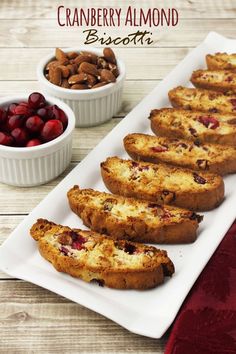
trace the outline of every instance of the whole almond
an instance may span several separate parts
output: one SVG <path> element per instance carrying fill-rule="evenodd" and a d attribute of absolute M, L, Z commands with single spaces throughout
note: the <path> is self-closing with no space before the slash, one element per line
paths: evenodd
<path fill-rule="evenodd" d="M 94 89 L 104 86 L 108 84 L 108 82 L 100 82 L 91 87 L 93 89 Z"/>
<path fill-rule="evenodd" d="M 75 89 L 81 90 L 88 89 L 88 86 L 85 84 L 75 84 L 71 86 L 71 89 L 77 90 Z"/>
<path fill-rule="evenodd" d="M 70 85 L 67 79 L 63 79 L 61 85 L 61 87 L 66 88 L 70 88 Z"/>
<path fill-rule="evenodd" d="M 61 65 L 62 64 L 68 61 L 68 59 L 65 52 L 63 52 L 60 48 L 56 48 L 55 56 L 58 61 L 60 61 Z"/>
<path fill-rule="evenodd" d="M 82 72 L 95 76 L 98 76 L 99 74 L 99 73 L 97 69 L 96 65 L 86 62 L 82 62 L 84 63 L 81 63 L 79 68 L 81 73 Z"/>
<path fill-rule="evenodd" d="M 94 86 L 97 82 L 97 78 L 94 76 L 89 74 L 85 74 L 87 75 L 87 79 L 86 81 L 89 87 L 90 88 Z"/>
<path fill-rule="evenodd" d="M 55 67 L 60 65 L 60 63 L 56 60 L 54 60 L 50 62 L 46 65 L 45 71 L 48 72 L 50 68 L 50 67 L 54 66 Z"/>
<path fill-rule="evenodd" d="M 98 68 L 102 68 L 103 69 L 108 68 L 108 64 L 106 60 L 102 57 L 99 57 L 97 61 L 97 66 Z"/>
<path fill-rule="evenodd" d="M 68 70 L 69 68 L 70 74 L 71 75 L 77 74 L 76 73 L 78 68 L 77 64 L 71 64 L 67 65 Z"/>
<path fill-rule="evenodd" d="M 112 72 L 115 77 L 118 77 L 119 75 L 119 71 L 116 65 L 112 63 L 109 63 L 108 66 L 109 70 Z"/>
<path fill-rule="evenodd" d="M 96 64 L 97 62 L 98 56 L 96 54 L 86 51 L 82 51 L 81 54 L 86 55 L 90 57 L 92 63 Z"/>
<path fill-rule="evenodd" d="M 72 84 L 83 83 L 87 80 L 87 74 L 83 73 L 78 73 L 80 74 L 77 74 L 70 76 L 68 80 L 69 84 L 74 85 Z"/>
<path fill-rule="evenodd" d="M 93 63 L 92 62 L 92 60 L 90 56 L 83 54 L 81 54 L 77 56 L 74 60 L 74 62 L 78 65 L 79 65 L 83 62 Z"/>
<path fill-rule="evenodd" d="M 73 51 L 67 53 L 67 57 L 70 59 L 75 59 L 78 55 L 79 54 Z"/>
<path fill-rule="evenodd" d="M 116 64 L 116 58 L 114 53 L 112 49 L 108 47 L 106 48 L 104 48 L 103 53 L 106 60 L 111 63 Z"/>
<path fill-rule="evenodd" d="M 50 82 L 56 85 L 60 86 L 62 81 L 62 73 L 60 68 L 58 67 L 52 67 L 54 66 L 50 67 L 49 72 L 49 76 Z"/>
<path fill-rule="evenodd" d="M 69 74 L 70 76 L 70 71 L 68 67 L 64 65 L 60 65 L 58 66 L 61 70 L 63 79 L 64 78 L 68 78 Z"/>
<path fill-rule="evenodd" d="M 116 81 L 116 77 L 112 74 L 112 72 L 106 69 L 102 69 L 100 74 L 101 80 L 100 78 L 101 82 L 105 82 L 109 83 L 114 82 Z"/>

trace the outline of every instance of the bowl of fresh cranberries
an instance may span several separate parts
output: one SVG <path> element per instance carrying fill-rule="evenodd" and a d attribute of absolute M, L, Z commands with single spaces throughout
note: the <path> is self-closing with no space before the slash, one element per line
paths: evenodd
<path fill-rule="evenodd" d="M 64 50 L 57 48 L 55 53 L 52 53 L 41 59 L 37 67 L 37 77 L 42 91 L 51 96 L 61 99 L 70 106 L 75 113 L 77 127 L 87 127 L 101 124 L 112 118 L 119 111 L 122 101 L 122 94 L 125 78 L 125 64 L 115 56 L 115 54 L 111 48 L 100 49 L 89 47 L 82 47 L 78 48 L 71 48 Z"/>
<path fill-rule="evenodd" d="M 55 178 L 65 170 L 71 160 L 72 148 L 72 135 L 75 125 L 75 117 L 73 112 L 67 104 L 55 98 L 44 95 L 38 92 L 34 92 L 29 95 L 15 96 L 11 96 L 0 99 L 0 182 L 18 186 L 33 186 L 45 183 Z"/>

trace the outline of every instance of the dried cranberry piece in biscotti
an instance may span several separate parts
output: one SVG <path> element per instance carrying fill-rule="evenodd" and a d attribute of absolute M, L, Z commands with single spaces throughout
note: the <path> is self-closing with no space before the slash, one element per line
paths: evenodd
<path fill-rule="evenodd" d="M 219 125 L 220 125 L 218 120 L 214 117 L 210 116 L 200 116 L 198 119 L 199 122 L 201 123 L 206 127 L 211 129 L 215 129 L 219 127 Z"/>
<path fill-rule="evenodd" d="M 230 82 L 233 81 L 233 77 L 232 76 L 228 76 L 225 80 L 226 82 Z"/>
<path fill-rule="evenodd" d="M 60 250 L 66 257 L 68 255 L 69 251 L 66 247 L 62 246 L 61 246 Z"/>
<path fill-rule="evenodd" d="M 206 180 L 201 176 L 196 173 L 193 173 L 194 181 L 199 184 L 206 184 Z"/>
<path fill-rule="evenodd" d="M 79 234 L 77 234 L 77 238 L 72 242 L 72 248 L 79 250 L 83 249 L 85 248 L 84 243 L 88 242 L 87 241 L 86 238 L 85 238 Z"/>
<path fill-rule="evenodd" d="M 233 105 L 233 108 L 235 111 L 236 107 L 236 99 L 230 99 L 231 104 Z"/>

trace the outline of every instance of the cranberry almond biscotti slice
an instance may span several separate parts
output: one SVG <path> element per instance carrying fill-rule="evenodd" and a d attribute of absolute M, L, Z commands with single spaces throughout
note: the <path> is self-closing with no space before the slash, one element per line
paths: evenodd
<path fill-rule="evenodd" d="M 224 113 L 236 114 L 236 94 L 232 95 L 227 95 L 221 92 L 203 89 L 197 88 L 190 88 L 179 86 L 169 91 L 168 95 L 171 103 L 173 107 L 180 107 L 186 109 L 194 110 L 198 110 L 206 112 L 217 113 L 217 112 Z"/>
<path fill-rule="evenodd" d="M 155 163 L 162 162 L 177 166 L 189 168 L 198 171 L 207 171 L 223 175 L 236 172 L 236 148 L 217 144 L 203 144 L 198 141 L 192 141 L 184 139 L 178 139 L 160 136 L 153 136 L 145 134 L 129 134 L 124 139 L 124 145 L 125 149 L 132 159 Z"/>
<path fill-rule="evenodd" d="M 166 251 L 160 250 L 154 247 L 130 242 L 125 240 L 119 240 L 115 241 L 102 235 L 92 231 L 85 231 L 77 229 L 72 229 L 66 226 L 58 225 L 44 219 L 39 219 L 32 227 L 30 231 L 31 236 L 38 242 L 38 247 L 41 255 L 53 265 L 57 271 L 67 273 L 74 277 L 80 278 L 87 282 L 96 281 L 101 285 L 105 285 L 112 288 L 123 289 L 145 289 L 152 288 L 163 282 L 165 276 L 171 276 L 174 272 L 174 266 L 172 262 L 169 258 Z"/>
<path fill-rule="evenodd" d="M 137 242 L 160 243 L 172 243 L 172 244 L 193 242 L 196 238 L 198 225 L 203 217 L 191 211 L 167 205 L 160 205 L 152 202 L 125 197 L 97 191 L 90 189 L 80 189 L 79 186 L 75 186 L 68 191 L 68 200 L 72 211 L 82 219 L 85 225 L 95 231 L 107 234 L 116 239 L 125 239 Z"/>
<path fill-rule="evenodd" d="M 209 210 L 215 208 L 223 201 L 224 195 L 224 183 L 222 177 L 217 175 L 205 172 L 196 172 L 188 169 L 180 168 L 161 163 L 157 164 L 120 159 L 119 157 L 109 157 L 106 161 L 101 163 L 101 172 L 103 180 L 108 189 L 113 193 L 125 196 L 148 200 L 160 204 L 172 204 L 184 208 L 197 211 L 200 210 Z"/>
<path fill-rule="evenodd" d="M 193 72 L 190 80 L 195 87 L 200 88 L 223 92 L 226 93 L 236 93 L 236 71 L 235 73 L 228 70 L 197 70 Z"/>
<path fill-rule="evenodd" d="M 165 108 L 161 109 L 156 109 L 152 110 L 149 118 L 151 122 L 151 129 L 156 135 L 165 136 L 172 138 L 181 138 L 204 143 L 213 143 L 232 146 L 236 146 L 236 125 L 228 124 L 227 118 L 228 120 L 235 119 L 236 123 L 236 115 L 234 118 L 230 115 L 223 115 L 215 113 L 205 113 L 198 111 L 193 111 L 176 108 Z"/>
<path fill-rule="evenodd" d="M 236 54 L 218 53 L 216 53 L 213 55 L 210 54 L 206 55 L 206 61 L 208 69 L 213 70 L 223 70 L 223 69 L 227 70 L 236 71 Z"/>

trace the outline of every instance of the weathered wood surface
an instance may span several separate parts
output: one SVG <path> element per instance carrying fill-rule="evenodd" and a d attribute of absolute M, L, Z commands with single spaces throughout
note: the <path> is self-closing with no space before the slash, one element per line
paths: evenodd
<path fill-rule="evenodd" d="M 152 8 L 156 7 L 161 8 L 177 8 L 181 15 L 181 18 L 194 19 L 231 19 L 236 18 L 235 7 L 235 1 L 233 0 L 186 0 L 174 0 L 174 4 L 172 0 L 161 0 L 157 2 L 154 0 L 140 0 L 135 2 L 135 7 Z M 67 7 L 80 7 L 85 5 L 82 1 L 68 0 L 65 2 L 58 0 L 49 0 L 51 1 L 43 0 L 1 0 L 0 15 L 0 19 L 19 19 L 52 18 L 56 18 L 56 8 L 63 4 Z M 126 8 L 131 3 L 118 0 L 109 0 L 109 7 Z M 102 1 L 100 0 L 86 0 L 86 7 L 101 7 Z"/>
<path fill-rule="evenodd" d="M 124 60 L 127 68 L 127 79 L 125 85 L 121 111 L 109 122 L 101 126 L 89 129 L 76 129 L 74 134 L 72 162 L 63 175 L 46 185 L 35 188 L 18 188 L 0 184 L 0 245 L 23 219 L 62 179 L 139 101 L 151 91 L 182 58 L 206 36 L 209 31 L 215 30 L 228 37 L 236 37 L 236 11 L 235 0 L 178 0 L 174 2 L 170 0 L 155 1 L 135 0 L 135 7 L 149 8 L 156 7 L 170 8 L 175 7 L 179 12 L 179 24 L 174 28 L 152 28 L 154 42 L 152 46 L 146 48 L 139 46 L 115 47 L 116 54 Z M 67 353 L 163 353 L 167 337 L 160 340 L 155 340 L 135 335 L 129 332 L 100 315 L 46 290 L 26 282 L 14 279 L 0 272 L 0 353 Z M 1 50 L 0 61 L 0 96 L 40 90 L 36 78 L 36 66 L 41 57 L 49 53 L 53 53 L 55 47 L 81 46 L 85 38 L 80 28 L 58 28 L 56 20 L 56 7 L 62 4 L 68 7 L 85 7 L 81 0 L 68 0 L 64 2 L 57 0 L 1 0 L 0 5 L 0 46 Z M 118 30 L 110 28 L 103 31 L 115 36 L 129 34 L 132 29 L 122 27 Z M 124 11 L 130 3 L 118 0 L 110 0 L 109 7 L 121 7 Z M 86 0 L 86 7 L 101 7 L 103 2 L 99 0 Z M 104 0 L 104 7 L 108 4 Z"/>

